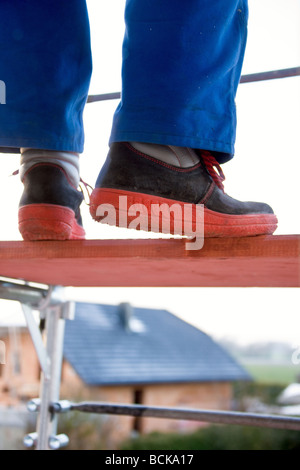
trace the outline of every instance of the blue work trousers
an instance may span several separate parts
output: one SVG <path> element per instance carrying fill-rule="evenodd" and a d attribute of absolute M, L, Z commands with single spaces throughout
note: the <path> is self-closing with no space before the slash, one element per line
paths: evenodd
<path fill-rule="evenodd" d="M 234 153 L 236 125 L 235 96 L 240 77 L 247 35 L 248 0 L 127 0 L 125 10 L 126 31 L 123 44 L 122 89 L 121 100 L 114 115 L 110 142 L 125 141 L 136 141 L 204 149 L 219 152 L 221 161 L 229 160 Z M 0 147 L 12 152 L 24 147 L 82 152 L 84 144 L 84 133 L 82 116 L 88 93 L 92 66 L 88 13 L 85 0 L 64 1 L 60 0 L 0 0 L 0 77 L 2 88 L 0 111 Z"/>

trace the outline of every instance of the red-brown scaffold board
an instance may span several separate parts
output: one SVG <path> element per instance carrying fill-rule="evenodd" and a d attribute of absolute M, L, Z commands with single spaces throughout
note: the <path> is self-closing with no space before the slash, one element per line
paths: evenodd
<path fill-rule="evenodd" d="M 0 241 L 0 276 L 44 284 L 80 287 L 102 287 L 109 286 L 128 287 L 145 286 L 170 287 L 174 286 L 191 287 L 298 287 L 300 283 L 300 268 L 299 259 L 300 235 L 271 235 L 254 237 L 205 239 L 204 246 L 201 250 L 186 250 L 186 241 L 181 239 L 159 240 L 98 240 L 47 242 Z"/>

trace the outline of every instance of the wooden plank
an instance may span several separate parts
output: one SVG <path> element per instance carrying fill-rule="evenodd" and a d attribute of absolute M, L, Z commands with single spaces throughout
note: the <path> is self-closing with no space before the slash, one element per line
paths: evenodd
<path fill-rule="evenodd" d="M 257 237 L 206 239 L 202 250 L 187 251 L 184 240 L 97 240 L 50 242 L 30 242 L 8 241 L 0 242 L 0 276 L 18 279 L 50 285 L 58 285 L 80 287 L 110 286 L 127 287 L 143 286 L 222 287 L 300 287 L 300 267 L 299 263 L 300 243 L 300 235 L 258 236 Z"/>

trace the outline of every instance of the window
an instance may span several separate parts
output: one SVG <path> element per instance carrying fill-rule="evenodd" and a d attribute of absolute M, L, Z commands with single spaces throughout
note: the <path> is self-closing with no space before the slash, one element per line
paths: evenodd
<path fill-rule="evenodd" d="M 133 403 L 137 405 L 139 405 L 143 404 L 143 390 L 141 389 L 135 389 L 133 395 Z M 142 418 L 140 417 L 134 417 L 133 426 L 133 431 L 137 433 L 141 433 L 142 431 Z"/>

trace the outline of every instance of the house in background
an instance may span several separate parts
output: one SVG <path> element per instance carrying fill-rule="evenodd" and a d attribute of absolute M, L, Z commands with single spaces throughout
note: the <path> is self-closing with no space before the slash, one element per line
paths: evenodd
<path fill-rule="evenodd" d="M 206 334 L 167 311 L 141 308 L 134 308 L 127 304 L 117 306 L 76 303 L 75 321 L 67 322 L 64 351 L 65 362 L 62 375 L 63 393 L 67 396 L 75 396 L 78 401 L 82 398 L 93 400 L 170 407 L 179 407 L 227 410 L 231 408 L 232 398 L 233 382 L 250 379 L 248 373 L 222 348 Z M 147 433 L 154 431 L 169 431 L 180 432 L 198 427 L 198 422 L 149 418 L 119 417 L 114 415 L 114 437 L 117 441 L 129 436 L 132 431 Z"/>
<path fill-rule="evenodd" d="M 133 308 L 130 304 L 112 305 L 105 305 L 86 303 L 76 303 L 75 319 L 66 323 L 62 378 L 61 397 L 76 401 L 89 400 L 171 407 L 229 410 L 231 406 L 233 382 L 250 379 L 248 373 L 221 347 L 206 334 L 167 311 L 142 308 Z M 27 329 L 20 329 L 18 335 L 7 334 L 3 328 L 1 338 L 6 345 L 7 364 L 2 366 L 0 380 L 0 402 L 12 405 L 39 395 L 39 379 L 40 369 Z M 108 416 L 104 419 L 111 436 L 109 441 L 115 445 L 135 432 L 146 433 L 153 431 L 166 431 L 181 432 L 201 426 L 198 422 L 149 418 L 138 418 L 123 416 Z"/>

